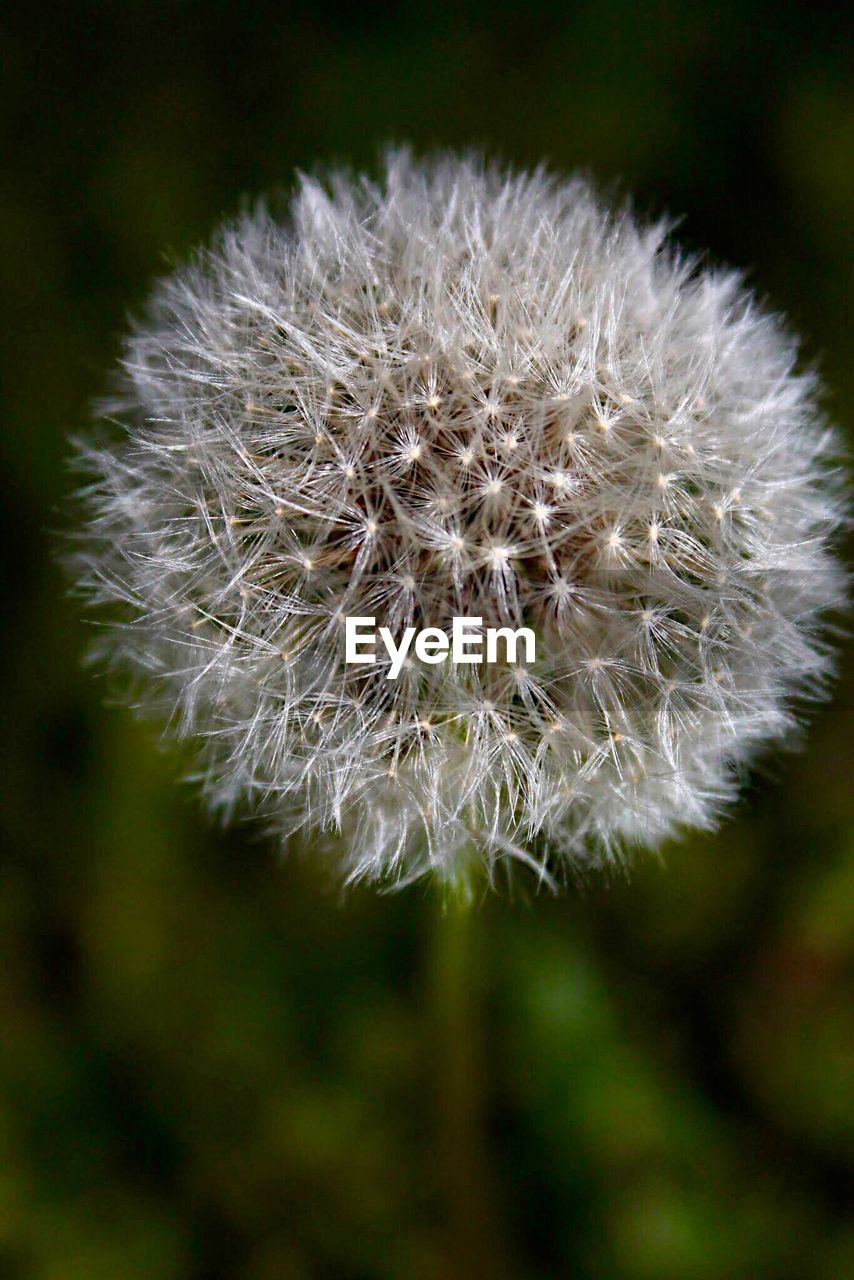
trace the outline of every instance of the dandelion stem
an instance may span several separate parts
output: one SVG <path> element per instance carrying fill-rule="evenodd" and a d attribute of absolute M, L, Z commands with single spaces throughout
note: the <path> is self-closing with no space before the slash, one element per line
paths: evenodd
<path fill-rule="evenodd" d="M 432 976 L 435 1030 L 437 1154 L 439 1189 L 444 1232 L 443 1274 L 451 1280 L 471 1280 L 471 1276 L 510 1277 L 514 1273 L 504 1241 L 488 1139 L 488 1075 L 485 1064 L 483 1011 L 485 919 L 477 905 L 462 897 L 444 893 L 432 919 Z"/>

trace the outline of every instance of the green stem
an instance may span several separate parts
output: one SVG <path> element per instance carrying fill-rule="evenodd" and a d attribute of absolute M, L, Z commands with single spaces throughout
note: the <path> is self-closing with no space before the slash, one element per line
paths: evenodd
<path fill-rule="evenodd" d="M 458 896 L 445 897 L 433 919 L 433 975 L 437 1069 L 438 1166 L 446 1245 L 443 1273 L 450 1280 L 471 1280 L 473 1276 L 508 1277 L 512 1270 L 502 1240 L 505 1234 L 496 1203 L 493 1171 L 488 1150 L 485 1120 L 489 1075 L 485 1062 L 482 1005 L 484 978 L 484 921 L 481 904 L 472 905 Z"/>

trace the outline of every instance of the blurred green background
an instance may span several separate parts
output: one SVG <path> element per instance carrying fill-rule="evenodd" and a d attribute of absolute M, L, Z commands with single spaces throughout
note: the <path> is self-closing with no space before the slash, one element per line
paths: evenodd
<path fill-rule="evenodd" d="M 854 1227 L 845 1213 L 854 1138 L 852 991 L 854 884 L 850 673 L 812 723 L 803 753 L 762 761 L 735 817 L 718 836 L 686 842 L 638 863 L 630 879 L 596 880 L 559 898 L 489 899 L 468 916 L 443 918 L 428 887 L 384 897 L 359 889 L 340 901 L 302 856 L 283 859 L 253 829 L 216 833 L 178 776 L 186 762 L 123 711 L 104 707 L 104 685 L 79 668 L 87 637 L 51 552 L 67 519 L 67 433 L 80 430 L 116 356 L 123 324 L 169 256 L 185 254 L 243 195 L 289 184 L 294 168 L 338 159 L 373 167 L 382 140 L 481 145 L 517 162 L 579 168 L 634 191 L 642 211 L 682 214 L 681 239 L 739 266 L 805 336 L 805 359 L 820 362 L 831 412 L 850 432 L 854 391 L 849 314 L 854 281 L 852 27 L 843 7 L 751 1 L 716 7 L 662 3 L 365 5 L 81 2 L 47 13 L 34 4 L 5 10 L 2 26 L 2 395 L 3 697 L 0 922 L 0 1277 L 25 1280 L 556 1277 L 637 1280 L 837 1279 L 854 1274 Z"/>

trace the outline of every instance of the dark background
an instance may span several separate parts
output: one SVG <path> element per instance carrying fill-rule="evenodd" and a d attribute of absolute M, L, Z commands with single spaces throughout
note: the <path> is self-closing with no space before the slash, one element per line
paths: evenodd
<path fill-rule="evenodd" d="M 424 886 L 384 898 L 365 888 L 340 899 L 314 873 L 310 849 L 284 860 L 252 830 L 214 832 L 180 777 L 187 761 L 125 712 L 104 707 L 104 686 L 79 666 L 87 638 L 52 552 L 68 518 L 68 433 L 81 430 L 116 356 L 123 323 L 169 258 L 186 253 L 243 195 L 289 184 L 294 169 L 337 159 L 372 168 L 383 140 L 480 145 L 518 163 L 582 169 L 634 192 L 641 211 L 683 214 L 680 238 L 740 267 L 805 336 L 805 359 L 820 363 L 832 415 L 850 432 L 854 394 L 848 307 L 853 283 L 851 27 L 841 6 L 750 2 L 717 7 L 629 2 L 396 5 L 138 3 L 17 7 L 2 19 L 0 286 L 3 313 L 0 532 L 3 546 L 0 927 L 0 1277 L 27 1280 L 179 1280 L 491 1276 L 672 1280 L 837 1279 L 854 1273 L 854 1228 L 845 1216 L 847 1163 L 854 1147 L 851 984 L 854 883 L 850 676 L 813 720 L 802 753 L 763 760 L 735 817 L 718 836 L 693 839 L 639 861 L 633 874 L 552 898 L 489 899 L 469 914 L 442 919 L 434 892 Z"/>

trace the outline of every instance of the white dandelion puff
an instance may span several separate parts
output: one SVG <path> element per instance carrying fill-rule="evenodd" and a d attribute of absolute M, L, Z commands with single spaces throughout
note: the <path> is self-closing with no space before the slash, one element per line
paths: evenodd
<path fill-rule="evenodd" d="M 821 619 L 845 594 L 830 542 L 843 508 L 833 464 L 838 442 L 817 408 L 815 379 L 795 370 L 796 344 L 729 271 L 702 269 L 667 244 L 666 230 L 603 208 L 585 182 L 503 170 L 471 156 L 420 162 L 401 151 L 389 155 L 381 184 L 334 173 L 327 185 L 302 177 L 287 221 L 260 208 L 224 226 L 202 252 L 158 286 L 147 314 L 127 339 L 118 394 L 106 410 L 120 430 L 108 444 L 82 443 L 88 517 L 75 563 L 87 599 L 110 608 L 98 653 L 140 678 L 141 700 L 200 743 L 206 796 L 227 813 L 248 803 L 287 837 L 299 827 L 334 833 L 345 875 L 402 883 L 429 870 L 452 882 L 473 866 L 525 863 L 545 879 L 619 857 L 633 842 L 653 846 L 682 826 L 712 826 L 758 747 L 791 731 L 798 697 L 820 694 L 830 665 Z M 536 634 L 536 657 L 517 664 L 451 662 L 441 646 L 456 617 Z M 434 629 L 420 651 L 377 648 L 374 664 L 345 662 L 346 619 L 372 617 L 396 646 L 405 633 Z"/>

